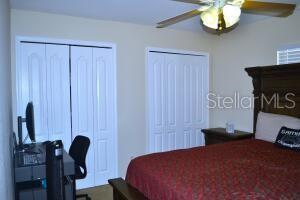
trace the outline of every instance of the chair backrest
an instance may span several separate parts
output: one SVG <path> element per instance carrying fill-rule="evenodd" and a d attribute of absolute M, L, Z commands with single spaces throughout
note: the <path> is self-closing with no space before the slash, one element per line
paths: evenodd
<path fill-rule="evenodd" d="M 69 155 L 74 159 L 75 163 L 75 178 L 78 179 L 82 179 L 86 177 L 87 173 L 86 162 L 86 158 L 90 144 L 90 139 L 87 137 L 79 135 L 80 136 L 76 136 L 71 145 L 71 146 L 69 150 Z M 82 167 L 83 171 L 82 173 L 81 169 Z"/>

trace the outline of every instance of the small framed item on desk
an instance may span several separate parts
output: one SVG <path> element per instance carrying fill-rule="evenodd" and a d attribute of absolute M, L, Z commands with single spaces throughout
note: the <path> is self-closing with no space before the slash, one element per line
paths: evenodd
<path fill-rule="evenodd" d="M 244 139 L 248 139 L 253 137 L 253 134 L 248 132 L 236 130 L 235 131 L 234 133 L 227 133 L 225 128 L 212 128 L 210 129 L 202 129 L 202 131 L 205 137 L 205 144 L 208 145 L 222 143 L 230 141 L 240 140 Z"/>

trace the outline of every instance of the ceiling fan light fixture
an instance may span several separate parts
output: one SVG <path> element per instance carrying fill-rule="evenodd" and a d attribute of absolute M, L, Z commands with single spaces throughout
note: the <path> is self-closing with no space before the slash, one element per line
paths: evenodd
<path fill-rule="evenodd" d="M 204 30 L 210 33 L 217 34 L 227 33 L 233 30 L 237 26 L 240 19 L 241 13 L 246 13 L 263 15 L 275 17 L 287 17 L 291 15 L 294 11 L 297 5 L 289 3 L 282 3 L 266 2 L 263 0 L 172 0 L 175 1 L 196 4 L 200 8 L 192 10 L 168 19 L 161 22 L 157 23 L 157 28 L 163 28 L 200 15 L 200 20 Z"/>
<path fill-rule="evenodd" d="M 211 8 L 201 14 L 201 16 L 200 16 L 202 21 L 204 25 L 212 29 L 218 29 L 219 15 L 219 9 L 214 7 Z"/>
<path fill-rule="evenodd" d="M 225 5 L 223 8 L 223 13 L 224 19 L 226 26 L 226 28 L 228 28 L 234 25 L 239 22 L 241 13 L 241 8 L 237 6 L 229 5 Z"/>

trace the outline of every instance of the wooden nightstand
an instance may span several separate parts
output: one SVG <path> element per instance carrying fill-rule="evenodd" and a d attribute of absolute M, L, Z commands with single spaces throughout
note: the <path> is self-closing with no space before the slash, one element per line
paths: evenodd
<path fill-rule="evenodd" d="M 205 144 L 208 145 L 222 143 L 230 141 L 252 138 L 253 136 L 253 134 L 248 132 L 240 131 L 236 130 L 234 134 L 227 133 L 225 128 L 213 128 L 209 129 L 202 129 L 203 134 L 204 132 L 205 140 Z"/>

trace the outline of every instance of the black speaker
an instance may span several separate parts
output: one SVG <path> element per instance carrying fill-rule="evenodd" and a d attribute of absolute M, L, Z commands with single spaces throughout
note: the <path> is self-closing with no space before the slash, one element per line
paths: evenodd
<path fill-rule="evenodd" d="M 47 193 L 47 199 L 50 200 L 65 200 L 64 176 L 63 154 L 63 144 L 61 140 L 59 140 L 48 143 L 46 147 L 46 171 Z"/>

